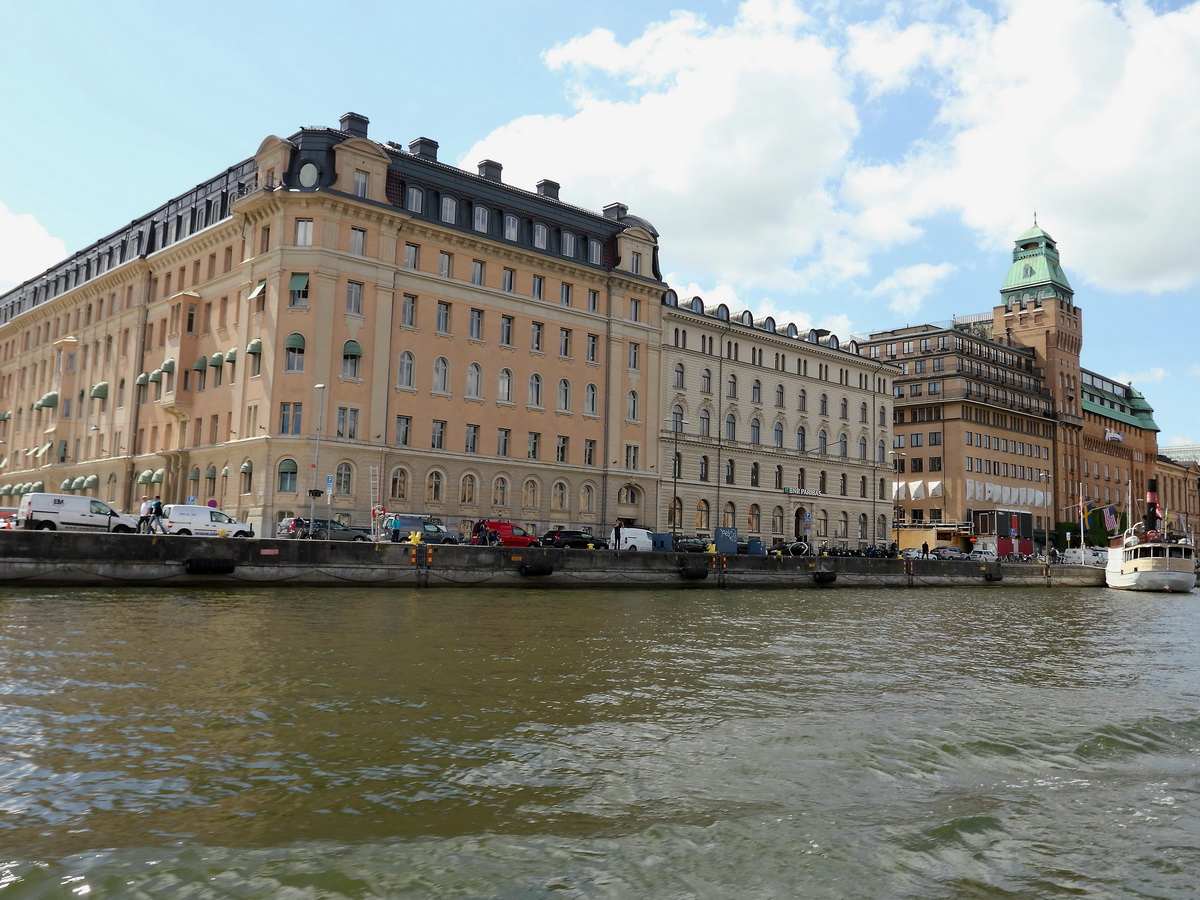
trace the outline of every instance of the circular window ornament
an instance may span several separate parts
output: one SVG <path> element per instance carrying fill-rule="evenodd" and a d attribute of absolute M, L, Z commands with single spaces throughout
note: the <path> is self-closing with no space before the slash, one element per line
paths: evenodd
<path fill-rule="evenodd" d="M 302 187 L 309 188 L 315 187 L 319 179 L 319 169 L 313 162 L 306 162 L 300 167 L 299 174 L 299 181 Z"/>

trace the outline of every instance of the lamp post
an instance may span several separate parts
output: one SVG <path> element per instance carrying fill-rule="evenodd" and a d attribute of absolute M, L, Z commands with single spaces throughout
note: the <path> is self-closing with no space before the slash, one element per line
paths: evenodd
<path fill-rule="evenodd" d="M 322 383 L 314 385 L 315 389 L 321 391 L 321 398 L 318 410 L 318 420 L 315 445 L 313 468 L 312 486 L 309 493 L 310 497 L 309 539 L 312 539 L 315 531 L 315 499 L 319 492 L 317 487 L 320 444 L 323 424 L 324 398 L 326 385 Z"/>
<path fill-rule="evenodd" d="M 1038 478 L 1047 482 L 1046 506 L 1045 533 L 1045 541 L 1044 552 L 1048 562 L 1050 559 L 1050 545 L 1049 530 L 1051 510 L 1052 490 L 1052 482 L 1053 476 L 1047 472 L 1043 472 Z"/>
<path fill-rule="evenodd" d="M 670 422 L 672 426 L 674 445 L 672 463 L 673 485 L 672 497 L 669 503 L 669 517 L 671 521 L 673 534 L 677 536 L 680 516 L 676 515 L 675 501 L 677 497 L 677 490 L 679 471 L 681 464 L 678 452 L 678 438 L 683 426 L 690 424 L 687 420 L 683 419 L 681 414 L 674 413 L 662 421 Z M 678 512 L 682 513 L 682 503 Z"/>
<path fill-rule="evenodd" d="M 893 540 L 898 543 L 898 538 L 897 511 L 903 512 L 903 507 L 896 503 L 895 490 L 895 485 L 896 463 L 898 459 L 907 457 L 906 453 L 894 450 L 889 450 L 887 454 L 893 458 L 893 466 L 892 464 L 893 477 L 892 481 L 893 485 Z"/>

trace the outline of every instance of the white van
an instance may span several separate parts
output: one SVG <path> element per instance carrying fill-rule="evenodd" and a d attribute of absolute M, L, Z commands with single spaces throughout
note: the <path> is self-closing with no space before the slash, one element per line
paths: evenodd
<path fill-rule="evenodd" d="M 162 521 L 169 534 L 209 536 L 253 537 L 252 526 L 237 521 L 220 510 L 205 506 L 173 504 L 163 506 Z"/>
<path fill-rule="evenodd" d="M 609 548 L 618 550 L 653 551 L 653 541 L 651 537 L 651 533 L 648 529 L 630 526 L 622 526 L 620 532 L 620 540 L 618 545 L 615 528 L 610 532 L 609 543 Z"/>
<path fill-rule="evenodd" d="M 1062 552 L 1061 561 L 1066 564 L 1100 566 L 1107 566 L 1108 553 L 1107 548 L 1087 547 L 1085 548 L 1068 548 Z"/>
<path fill-rule="evenodd" d="M 121 533 L 133 533 L 137 531 L 138 518 L 114 511 L 107 503 L 92 497 L 61 494 L 39 493 L 27 493 L 22 496 L 18 507 L 17 520 L 21 527 L 28 529 L 71 531 L 95 531 Z"/>

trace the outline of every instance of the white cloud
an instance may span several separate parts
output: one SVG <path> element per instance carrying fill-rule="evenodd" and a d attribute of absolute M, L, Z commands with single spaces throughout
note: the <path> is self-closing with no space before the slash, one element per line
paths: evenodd
<path fill-rule="evenodd" d="M 1154 367 L 1144 371 L 1132 373 L 1124 371 L 1118 373 L 1113 380 L 1122 384 L 1132 384 L 1135 389 L 1139 389 L 1143 385 L 1160 382 L 1164 380 L 1168 374 L 1167 370 L 1161 367 Z"/>
<path fill-rule="evenodd" d="M 946 263 L 935 265 L 922 263 L 896 269 L 892 274 L 885 278 L 868 291 L 868 296 L 888 298 L 888 308 L 903 315 L 911 315 L 920 309 L 923 301 L 936 287 L 942 281 L 954 271 L 954 267 Z"/>
<path fill-rule="evenodd" d="M 50 235 L 33 215 L 13 213 L 4 203 L 0 202 L 0 247 L 5 248 L 0 255 L 0 292 L 6 291 L 41 272 L 66 256 L 66 248 L 61 240 Z"/>

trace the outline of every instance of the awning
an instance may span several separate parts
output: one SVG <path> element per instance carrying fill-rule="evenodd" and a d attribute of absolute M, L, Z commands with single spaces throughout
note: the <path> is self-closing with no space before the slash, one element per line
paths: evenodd
<path fill-rule="evenodd" d="M 244 474 L 251 474 L 253 471 L 253 465 L 251 461 L 247 460 L 242 465 L 240 468 L 240 472 Z"/>
<path fill-rule="evenodd" d="M 69 491 L 73 489 L 73 479 L 69 478 L 64 479 L 60 486 L 60 491 Z"/>
<path fill-rule="evenodd" d="M 928 489 L 930 498 L 938 498 L 943 496 L 943 482 L 939 481 L 930 481 Z"/>
<path fill-rule="evenodd" d="M 307 290 L 309 283 L 309 275 L 306 273 L 295 273 L 290 276 L 288 291 L 300 291 Z"/>
<path fill-rule="evenodd" d="M 914 481 L 909 483 L 909 487 L 911 498 L 913 501 L 925 499 L 925 490 L 923 481 Z"/>
<path fill-rule="evenodd" d="M 220 474 L 222 478 L 227 478 L 229 474 L 229 470 L 228 466 L 224 466 L 221 471 Z"/>
<path fill-rule="evenodd" d="M 85 488 L 86 478 L 83 476 L 77 476 L 72 483 L 72 490 L 81 490 Z"/>
<path fill-rule="evenodd" d="M 11 417 L 11 411 L 6 411 L 0 414 L 0 421 L 8 421 Z"/>
<path fill-rule="evenodd" d="M 217 352 L 212 354 L 209 360 L 209 365 L 212 367 L 221 367 L 224 363 L 224 357 L 221 352 Z"/>
<path fill-rule="evenodd" d="M 54 391 L 44 395 L 39 402 L 43 408 L 56 408 L 58 404 L 59 398 L 58 392 Z"/>
<path fill-rule="evenodd" d="M 892 500 L 902 500 L 906 499 L 906 482 L 898 481 L 893 484 Z"/>
<path fill-rule="evenodd" d="M 140 484 L 148 484 L 152 483 L 153 474 L 154 474 L 152 470 L 147 469 L 142 471 L 139 476 L 137 483 Z"/>
<path fill-rule="evenodd" d="M 47 442 L 34 454 L 35 458 L 39 458 L 45 455 L 53 444 L 53 441 Z"/>
<path fill-rule="evenodd" d="M 217 474 L 215 465 L 210 465 L 207 469 L 205 473 L 205 479 L 215 479 Z"/>
<path fill-rule="evenodd" d="M 148 381 L 152 383 L 162 383 L 163 372 L 159 369 L 155 369 L 148 377 Z"/>
<path fill-rule="evenodd" d="M 99 477 L 95 473 L 86 477 L 84 485 L 84 489 L 95 489 L 99 488 Z"/>
<path fill-rule="evenodd" d="M 149 382 L 149 377 L 147 373 L 140 373 L 135 380 L 135 386 L 146 386 Z"/>
<path fill-rule="evenodd" d="M 108 382 L 99 382 L 92 386 L 90 394 L 90 399 L 106 399 L 108 395 Z"/>
<path fill-rule="evenodd" d="M 236 347 L 231 347 L 224 354 L 226 363 L 232 363 L 236 361 L 238 351 Z"/>
<path fill-rule="evenodd" d="M 160 484 L 164 482 L 165 478 L 165 468 L 160 468 L 155 470 L 151 478 L 151 483 Z"/>
<path fill-rule="evenodd" d="M 60 459 L 65 458 L 67 451 L 67 440 L 59 440 L 54 456 Z"/>
<path fill-rule="evenodd" d="M 258 355 L 262 353 L 262 340 L 255 338 L 247 345 L 246 352 L 249 355 Z"/>
<path fill-rule="evenodd" d="M 264 292 L 266 284 L 266 279 L 260 280 L 258 284 L 249 295 L 248 299 L 254 299 Z"/>
<path fill-rule="evenodd" d="M 343 350 L 343 356 L 349 356 L 362 357 L 362 350 L 360 344 L 354 340 L 349 340 L 345 342 Z"/>
<path fill-rule="evenodd" d="M 159 368 L 163 373 L 173 373 L 175 370 L 175 360 L 172 358 L 164 361 Z"/>
<path fill-rule="evenodd" d="M 189 474 L 189 481 L 199 481 L 200 475 L 200 471 L 198 467 L 194 467 Z"/>
<path fill-rule="evenodd" d="M 305 340 L 302 334 L 296 333 L 292 333 L 286 340 L 284 346 L 287 349 L 292 349 L 301 350 L 305 349 Z"/>
<path fill-rule="evenodd" d="M 0 487 L 0 496 L 10 496 L 12 491 L 12 484 L 6 484 Z"/>
<path fill-rule="evenodd" d="M 4 456 L 0 461 L 0 469 L 6 467 L 8 462 L 8 456 Z"/>
<path fill-rule="evenodd" d="M 43 481 L 39 481 L 33 483 L 27 487 L 26 493 L 40 493 L 45 492 L 45 486 Z"/>
<path fill-rule="evenodd" d="M 200 356 L 193 364 L 192 369 L 195 371 L 205 371 L 208 365 L 208 358 L 205 356 Z"/>

